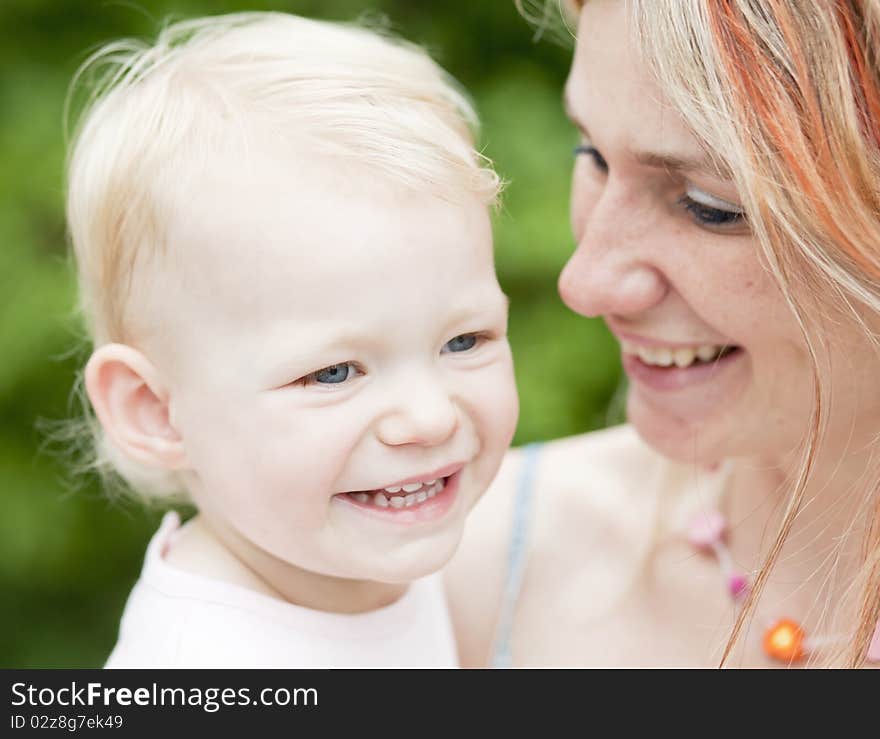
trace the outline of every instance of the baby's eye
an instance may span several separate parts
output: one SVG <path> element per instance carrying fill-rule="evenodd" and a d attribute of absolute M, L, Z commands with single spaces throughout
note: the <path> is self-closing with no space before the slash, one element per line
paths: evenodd
<path fill-rule="evenodd" d="M 468 351 L 476 346 L 482 335 L 474 333 L 470 333 L 457 336 L 447 342 L 441 350 L 441 353 L 463 352 Z"/>
<path fill-rule="evenodd" d="M 355 364 L 351 362 L 346 363 L 332 365 L 312 373 L 302 378 L 301 382 L 306 385 L 313 384 L 341 384 L 354 377 L 360 372 Z"/>

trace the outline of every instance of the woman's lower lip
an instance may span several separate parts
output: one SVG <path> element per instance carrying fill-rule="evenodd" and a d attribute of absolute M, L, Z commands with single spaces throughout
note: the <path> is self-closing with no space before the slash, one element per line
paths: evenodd
<path fill-rule="evenodd" d="M 684 389 L 711 381 L 736 364 L 744 360 L 744 351 L 738 347 L 723 356 L 711 362 L 694 364 L 686 368 L 653 366 L 642 362 L 637 355 L 624 354 L 622 358 L 623 368 L 630 380 L 653 390 L 662 391 L 674 391 Z"/>
<path fill-rule="evenodd" d="M 365 502 L 358 501 L 349 494 L 341 494 L 334 496 L 334 500 L 354 507 L 366 515 L 382 520 L 404 525 L 435 521 L 443 517 L 450 509 L 456 501 L 462 470 L 446 478 L 445 487 L 434 496 L 414 506 L 397 508 L 390 506 L 382 508 L 371 501 Z"/>

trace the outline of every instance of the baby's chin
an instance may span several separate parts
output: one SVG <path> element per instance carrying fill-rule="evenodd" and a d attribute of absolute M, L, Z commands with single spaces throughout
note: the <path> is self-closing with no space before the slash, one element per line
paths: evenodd
<path fill-rule="evenodd" d="M 453 557 L 460 541 L 462 533 L 460 530 L 455 536 L 446 535 L 441 542 L 434 538 L 423 543 L 415 542 L 396 552 L 389 552 L 373 557 L 364 556 L 358 565 L 350 570 L 347 576 L 352 579 L 372 581 L 388 584 L 403 585 L 436 573 L 443 569 Z"/>

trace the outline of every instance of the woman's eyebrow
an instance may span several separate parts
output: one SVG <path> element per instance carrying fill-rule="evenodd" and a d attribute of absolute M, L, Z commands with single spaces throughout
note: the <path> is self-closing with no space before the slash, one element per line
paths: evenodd
<path fill-rule="evenodd" d="M 635 160 L 640 164 L 644 166 L 663 169 L 670 172 L 689 172 L 705 174 L 717 178 L 730 179 L 730 175 L 726 173 L 722 165 L 707 154 L 697 157 L 683 156 L 676 154 L 638 151 L 633 153 Z"/>
<path fill-rule="evenodd" d="M 702 156 L 681 155 L 676 153 L 669 153 L 646 151 L 632 151 L 631 155 L 639 165 L 664 170 L 671 173 L 699 173 L 722 179 L 733 179 L 725 165 L 705 152 Z M 575 113 L 571 104 L 567 89 L 563 93 L 563 104 L 566 115 L 584 135 L 591 142 L 592 138 L 585 123 Z"/>

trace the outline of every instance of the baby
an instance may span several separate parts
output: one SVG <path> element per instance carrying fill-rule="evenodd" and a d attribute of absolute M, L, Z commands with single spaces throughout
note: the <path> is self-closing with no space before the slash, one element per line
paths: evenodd
<path fill-rule="evenodd" d="M 456 654 L 438 574 L 459 543 L 467 515 L 489 484 L 514 433 L 517 401 L 506 329 L 507 302 L 494 273 L 488 207 L 498 195 L 498 178 L 472 145 L 472 109 L 447 75 L 419 49 L 371 30 L 272 13 L 205 18 L 168 27 L 153 46 L 113 44 L 86 63 L 86 76 L 103 71 L 78 129 L 69 164 L 68 215 L 84 310 L 94 349 L 84 371 L 84 384 L 96 418 L 96 465 L 111 465 L 138 494 L 163 499 L 184 496 L 199 512 L 184 525 L 170 512 L 148 548 L 142 573 L 128 601 L 109 667 L 215 667 L 454 666 Z"/>

